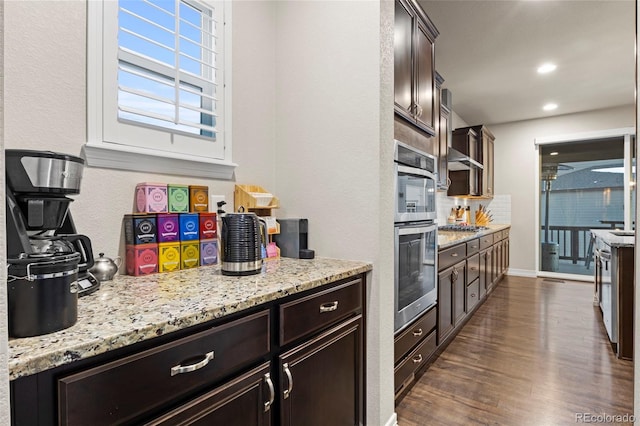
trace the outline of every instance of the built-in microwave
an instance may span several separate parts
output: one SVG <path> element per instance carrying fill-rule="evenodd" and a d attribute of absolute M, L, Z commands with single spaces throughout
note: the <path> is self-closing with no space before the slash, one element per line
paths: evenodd
<path fill-rule="evenodd" d="M 435 169 L 437 165 L 436 157 L 420 151 L 399 141 L 395 141 L 395 223 L 411 221 L 430 220 L 436 220 L 436 194 L 437 182 Z"/>

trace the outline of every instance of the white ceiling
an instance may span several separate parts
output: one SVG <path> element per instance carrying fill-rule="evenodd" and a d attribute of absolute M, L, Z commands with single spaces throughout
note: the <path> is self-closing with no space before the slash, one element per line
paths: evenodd
<path fill-rule="evenodd" d="M 436 69 L 445 80 L 444 86 L 452 91 L 453 110 L 470 125 L 502 123 L 632 104 L 634 103 L 635 71 L 634 43 L 635 37 L 635 1 L 595 0 L 584 1 L 570 0 L 545 1 L 541 0 L 518 1 L 462 0 L 418 0 L 441 34 L 436 41 Z M 557 63 L 557 70 L 547 75 L 537 75 L 536 67 L 546 61 Z M 545 112 L 541 107 L 550 101 L 559 105 L 555 111 Z"/>

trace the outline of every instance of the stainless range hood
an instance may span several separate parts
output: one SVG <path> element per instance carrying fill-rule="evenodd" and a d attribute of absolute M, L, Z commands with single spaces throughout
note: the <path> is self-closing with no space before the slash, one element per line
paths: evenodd
<path fill-rule="evenodd" d="M 483 165 L 472 159 L 468 156 L 457 150 L 453 148 L 449 147 L 447 159 L 448 159 L 448 169 L 451 171 L 468 170 L 472 170 L 483 169 Z"/>

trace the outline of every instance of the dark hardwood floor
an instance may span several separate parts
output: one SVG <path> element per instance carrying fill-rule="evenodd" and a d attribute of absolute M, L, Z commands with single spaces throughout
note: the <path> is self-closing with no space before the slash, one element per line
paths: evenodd
<path fill-rule="evenodd" d="M 563 425 L 586 423 L 587 416 L 631 416 L 633 409 L 633 361 L 617 360 L 609 344 L 598 307 L 593 306 L 593 286 L 587 283 L 557 282 L 529 278 L 505 277 L 486 302 L 482 305 L 442 354 L 426 371 L 396 408 L 399 426 L 426 425 Z M 608 424 L 626 424 L 623 417 L 610 418 Z"/>

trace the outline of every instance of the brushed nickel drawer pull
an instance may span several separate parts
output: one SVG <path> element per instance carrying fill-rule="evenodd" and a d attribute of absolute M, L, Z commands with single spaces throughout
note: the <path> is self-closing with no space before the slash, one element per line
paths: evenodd
<path fill-rule="evenodd" d="M 288 363 L 284 363 L 283 366 L 284 373 L 286 374 L 288 382 L 288 387 L 287 389 L 283 391 L 283 398 L 286 399 L 289 397 L 293 388 L 293 380 L 292 375 L 289 369 Z"/>
<path fill-rule="evenodd" d="M 423 360 L 422 354 L 419 354 L 412 359 L 412 360 L 414 364 L 418 364 L 422 362 Z"/>
<path fill-rule="evenodd" d="M 423 333 L 423 329 L 421 328 L 414 330 L 412 334 L 414 335 L 412 336 L 418 337 L 422 335 Z"/>
<path fill-rule="evenodd" d="M 458 257 L 459 256 L 458 253 L 452 253 L 451 256 L 454 257 Z"/>
<path fill-rule="evenodd" d="M 334 302 L 327 303 L 320 305 L 320 313 L 324 313 L 333 311 L 337 310 L 338 306 L 338 301 L 332 301 Z"/>
<path fill-rule="evenodd" d="M 269 410 L 274 401 L 275 397 L 275 391 L 273 383 L 270 377 L 270 373 L 266 373 L 264 377 L 266 383 L 269 389 L 269 399 L 268 401 L 264 403 L 264 412 L 270 411 Z"/>
<path fill-rule="evenodd" d="M 204 359 L 196 363 L 184 366 L 180 365 L 177 365 L 171 368 L 171 376 L 179 374 L 187 373 L 195 371 L 204 367 L 214 358 L 214 351 L 206 353 Z"/>

